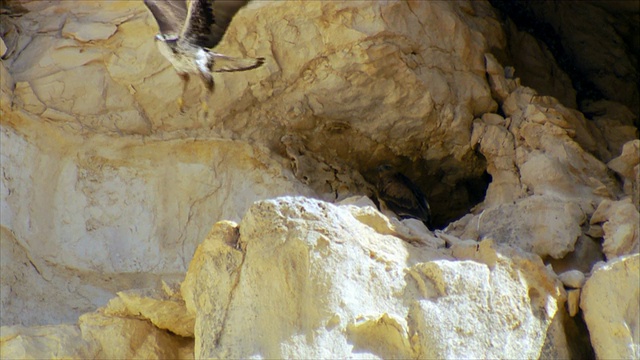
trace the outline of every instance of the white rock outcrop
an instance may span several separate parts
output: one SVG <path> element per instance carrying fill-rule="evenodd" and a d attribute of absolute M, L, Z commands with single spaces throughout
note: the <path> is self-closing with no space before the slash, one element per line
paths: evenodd
<path fill-rule="evenodd" d="M 371 226 L 361 223 L 350 211 L 353 207 L 339 206 L 303 198 L 280 198 L 255 203 L 239 224 L 219 222 L 197 251 L 182 288 L 188 307 L 196 316 L 196 358 L 222 357 L 227 358 L 302 358 L 347 357 L 380 358 L 539 357 L 547 340 L 546 334 L 562 309 L 565 293 L 556 277 L 537 257 L 506 247 L 495 247 L 490 241 L 456 246 L 453 250 L 413 246 L 396 237 L 379 233 Z"/>
<path fill-rule="evenodd" d="M 596 269 L 586 283 L 582 291 L 580 307 L 584 313 L 584 318 L 589 330 L 591 341 L 597 357 L 601 359 L 631 359 L 640 357 L 640 292 L 639 288 L 640 280 L 640 254 L 635 254 L 628 256 L 622 257 L 600 266 Z"/>

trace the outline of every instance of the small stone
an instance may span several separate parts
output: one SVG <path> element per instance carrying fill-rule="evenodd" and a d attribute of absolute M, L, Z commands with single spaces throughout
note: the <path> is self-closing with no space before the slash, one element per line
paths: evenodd
<path fill-rule="evenodd" d="M 576 289 L 581 289 L 585 282 L 585 275 L 581 271 L 577 270 L 570 270 L 559 275 L 559 279 L 566 287 Z"/>
<path fill-rule="evenodd" d="M 569 314 L 572 318 L 573 317 L 578 313 L 579 309 L 579 303 L 581 290 L 579 289 L 573 289 L 567 291 L 567 303 Z"/>
<path fill-rule="evenodd" d="M 492 113 L 484 113 L 481 118 L 487 124 L 504 126 L 506 121 L 503 117 L 498 114 Z"/>
<path fill-rule="evenodd" d="M 597 224 L 591 224 L 588 231 L 585 234 L 595 239 L 601 238 L 604 237 L 604 231 L 601 225 Z"/>
<path fill-rule="evenodd" d="M 637 140 L 630 141 L 624 144 L 621 155 L 608 162 L 607 166 L 625 178 L 633 181 L 635 177 L 634 167 L 640 163 L 640 159 L 639 155 L 640 151 L 640 140 L 636 139 Z"/>
<path fill-rule="evenodd" d="M 0 57 L 4 56 L 7 52 L 8 49 L 3 39 L 1 37 L 0 40 Z"/>

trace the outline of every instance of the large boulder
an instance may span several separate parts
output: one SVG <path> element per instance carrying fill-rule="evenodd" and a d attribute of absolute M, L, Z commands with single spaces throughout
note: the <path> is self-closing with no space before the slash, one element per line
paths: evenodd
<path fill-rule="evenodd" d="M 623 257 L 597 267 L 583 288 L 580 306 L 584 314 L 584 318 L 588 327 L 593 347 L 598 358 L 603 359 L 631 359 L 640 357 L 640 286 L 640 255 L 636 254 Z"/>

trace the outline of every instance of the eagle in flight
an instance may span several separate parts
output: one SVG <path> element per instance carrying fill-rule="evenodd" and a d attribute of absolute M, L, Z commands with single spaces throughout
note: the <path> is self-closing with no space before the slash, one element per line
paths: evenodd
<path fill-rule="evenodd" d="M 214 91 L 214 81 L 212 73 L 219 72 L 231 72 L 255 69 L 264 63 L 264 58 L 235 58 L 211 51 L 221 40 L 234 15 L 246 4 L 249 0 L 144 0 L 145 4 L 152 14 L 158 24 L 160 32 L 155 38 L 160 53 L 168 59 L 176 70 L 183 83 L 182 94 L 178 100 L 179 107 L 183 112 L 184 96 L 191 74 L 197 74 L 202 80 L 209 94 Z M 206 108 L 206 102 L 202 106 Z"/>
<path fill-rule="evenodd" d="M 377 190 L 377 196 L 381 206 L 384 205 L 388 209 L 392 211 L 402 219 L 412 218 L 420 220 L 431 230 L 433 231 L 430 207 L 423 192 L 408 178 L 400 172 L 396 171 L 394 167 L 385 163 L 377 168 L 378 175 Z"/>

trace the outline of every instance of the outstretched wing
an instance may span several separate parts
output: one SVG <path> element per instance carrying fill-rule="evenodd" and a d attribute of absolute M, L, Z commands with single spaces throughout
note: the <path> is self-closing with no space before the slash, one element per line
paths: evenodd
<path fill-rule="evenodd" d="M 212 72 L 231 72 L 244 71 L 254 69 L 260 67 L 264 62 L 264 58 L 239 58 L 231 57 L 219 54 L 214 54 L 214 61 L 213 66 L 211 69 Z"/>
<path fill-rule="evenodd" d="M 144 3 L 151 12 L 159 26 L 160 33 L 165 34 L 171 34 L 177 36 L 181 33 L 184 24 L 187 17 L 187 0 L 144 0 Z"/>
<path fill-rule="evenodd" d="M 188 11 L 187 20 L 182 31 L 181 36 L 185 41 L 195 45 L 207 48 L 213 48 L 220 42 L 233 17 L 249 0 L 191 0 Z"/>

